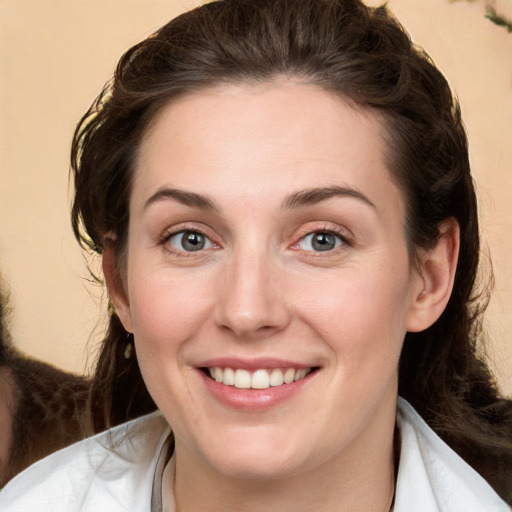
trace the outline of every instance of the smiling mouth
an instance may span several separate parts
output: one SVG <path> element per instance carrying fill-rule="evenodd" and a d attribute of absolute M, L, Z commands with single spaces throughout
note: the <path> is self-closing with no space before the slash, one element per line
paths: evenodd
<path fill-rule="evenodd" d="M 303 368 L 299 369 L 291 368 L 286 368 L 258 369 L 251 371 L 244 369 L 239 369 L 216 367 L 202 369 L 206 375 L 217 382 L 228 386 L 232 386 L 241 389 L 266 389 L 286 385 L 303 379 L 318 369 L 317 367 Z"/>

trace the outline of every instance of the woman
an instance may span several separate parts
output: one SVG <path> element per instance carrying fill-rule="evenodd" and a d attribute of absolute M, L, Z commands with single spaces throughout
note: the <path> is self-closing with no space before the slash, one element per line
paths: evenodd
<path fill-rule="evenodd" d="M 384 8 L 369 9 L 356 0 L 229 0 L 210 3 L 175 20 L 124 54 L 114 78 L 80 122 L 74 138 L 72 160 L 76 190 L 72 226 L 83 245 L 101 254 L 113 311 L 91 395 L 92 405 L 105 404 L 103 414 L 93 417 L 97 431 L 158 407 L 159 411 L 82 442 L 33 467 L 0 494 L 1 510 L 81 510 L 196 510 L 505 511 L 508 507 L 491 486 L 510 502 L 511 403 L 500 398 L 484 363 L 476 357 L 479 315 L 484 306 L 475 289 L 479 247 L 476 201 L 469 169 L 466 138 L 458 106 L 444 78 Z"/>

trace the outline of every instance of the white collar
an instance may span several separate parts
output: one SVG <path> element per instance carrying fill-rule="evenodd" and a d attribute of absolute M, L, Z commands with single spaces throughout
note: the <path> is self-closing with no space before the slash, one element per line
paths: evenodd
<path fill-rule="evenodd" d="M 485 480 L 443 441 L 425 422 L 406 400 L 398 398 L 397 424 L 401 435 L 401 452 L 397 480 L 394 512 L 409 512 L 413 511 L 432 512 L 510 512 L 510 509 Z"/>

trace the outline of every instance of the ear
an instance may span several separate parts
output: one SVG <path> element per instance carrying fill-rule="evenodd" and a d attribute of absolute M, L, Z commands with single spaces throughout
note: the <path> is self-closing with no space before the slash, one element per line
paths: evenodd
<path fill-rule="evenodd" d="M 408 313 L 406 329 L 411 332 L 418 332 L 427 329 L 440 317 L 448 302 L 452 292 L 459 252 L 460 232 L 459 225 L 455 218 L 450 218 L 442 223 L 440 227 L 440 237 L 435 247 L 421 255 L 420 267 L 414 270 L 415 274 L 414 278 L 417 284 L 414 288 L 411 307 Z"/>
<path fill-rule="evenodd" d="M 116 239 L 114 234 L 109 234 L 104 237 L 102 260 L 103 271 L 107 286 L 109 298 L 126 331 L 133 332 L 131 317 L 131 313 L 128 295 L 125 289 L 125 285 L 119 271 L 119 267 L 116 255 Z"/>

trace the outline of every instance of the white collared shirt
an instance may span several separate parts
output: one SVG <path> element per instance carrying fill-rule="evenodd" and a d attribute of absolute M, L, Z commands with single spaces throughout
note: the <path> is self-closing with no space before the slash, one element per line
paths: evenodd
<path fill-rule="evenodd" d="M 69 446 L 36 463 L 12 480 L 0 493 L 0 511 L 5 512 L 160 512 L 162 499 L 161 484 L 163 471 L 174 472 L 174 459 L 166 460 L 167 448 L 170 437 L 170 428 L 161 414 L 156 412 Z M 487 482 L 437 436 L 405 400 L 399 399 L 397 422 L 401 435 L 401 451 L 395 499 L 394 512 L 508 512 L 512 510 L 494 491 Z M 165 512 L 175 512 L 172 490 L 167 490 L 165 497 Z"/>

